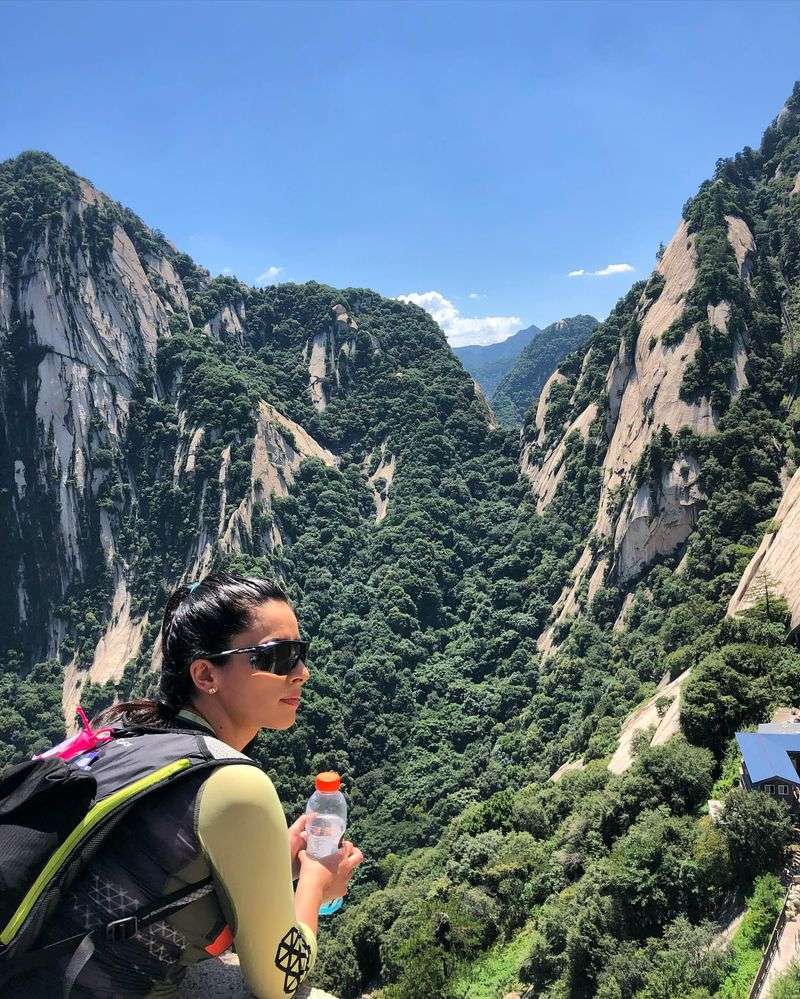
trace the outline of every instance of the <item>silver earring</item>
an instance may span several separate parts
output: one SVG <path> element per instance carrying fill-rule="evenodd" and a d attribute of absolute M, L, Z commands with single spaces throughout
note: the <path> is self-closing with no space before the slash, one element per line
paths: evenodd
<path fill-rule="evenodd" d="M 218 688 L 209 688 L 208 694 L 215 694 L 217 689 Z"/>

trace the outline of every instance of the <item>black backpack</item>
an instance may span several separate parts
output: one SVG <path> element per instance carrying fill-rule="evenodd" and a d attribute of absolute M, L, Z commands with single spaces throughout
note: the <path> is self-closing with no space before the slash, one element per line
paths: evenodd
<path fill-rule="evenodd" d="M 66 762 L 58 757 L 31 760 L 9 768 L 0 777 L 0 997 L 10 979 L 72 953 L 63 977 L 64 996 L 68 997 L 82 968 L 91 957 L 98 936 L 114 943 L 128 940 L 141 929 L 214 891 L 211 878 L 192 884 L 92 930 L 34 949 L 38 934 L 81 869 L 100 848 L 131 807 L 147 795 L 193 773 L 229 764 L 259 764 L 211 736 L 198 731 L 121 728 L 113 730 L 113 737 L 90 753 Z"/>

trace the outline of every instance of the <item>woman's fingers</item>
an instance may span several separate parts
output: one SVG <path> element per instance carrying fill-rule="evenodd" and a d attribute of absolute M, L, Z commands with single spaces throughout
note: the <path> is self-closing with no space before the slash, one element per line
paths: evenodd
<path fill-rule="evenodd" d="M 363 854 L 360 849 L 355 846 L 352 841 L 344 840 L 340 848 L 343 862 L 351 862 L 353 867 L 357 866 L 363 859 Z"/>
<path fill-rule="evenodd" d="M 303 812 L 289 827 L 289 832 L 299 832 L 305 829 L 307 819 L 307 815 Z"/>
<path fill-rule="evenodd" d="M 344 866 L 350 870 L 354 869 L 364 860 L 362 851 L 350 841 L 343 841 L 339 851 L 338 864 L 335 854 L 323 859 L 327 866 L 332 864 L 336 866 Z M 298 852 L 297 856 L 299 861 L 302 862 L 309 858 L 305 848 L 301 848 Z"/>
<path fill-rule="evenodd" d="M 347 843 L 348 849 L 343 859 L 343 864 L 352 872 L 363 860 L 363 855 L 362 851 L 351 843 Z"/>

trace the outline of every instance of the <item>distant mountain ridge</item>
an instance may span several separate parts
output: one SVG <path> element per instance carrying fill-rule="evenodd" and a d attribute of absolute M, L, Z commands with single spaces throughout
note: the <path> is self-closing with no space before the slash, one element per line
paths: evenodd
<path fill-rule="evenodd" d="M 497 386 L 513 365 L 518 356 L 542 331 L 537 326 L 531 325 L 499 343 L 486 345 L 471 345 L 457 348 L 453 348 L 453 352 L 477 383 L 487 397 L 491 396 Z"/>
<path fill-rule="evenodd" d="M 589 315 L 581 314 L 562 319 L 548 326 L 520 352 L 513 364 L 499 382 L 491 395 L 491 403 L 497 418 L 503 423 L 509 425 L 521 423 L 527 410 L 538 398 L 548 379 L 569 353 L 583 346 L 598 325 L 598 320 Z"/>

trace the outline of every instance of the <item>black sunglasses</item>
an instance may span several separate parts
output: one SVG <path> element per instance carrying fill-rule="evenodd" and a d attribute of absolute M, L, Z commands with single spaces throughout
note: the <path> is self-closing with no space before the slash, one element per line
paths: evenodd
<path fill-rule="evenodd" d="M 197 657 L 211 660 L 239 653 L 250 653 L 249 662 L 254 669 L 280 676 L 286 676 L 293 671 L 299 662 L 305 663 L 308 653 L 309 643 L 304 641 L 284 640 L 278 640 L 273 642 L 247 647 L 237 648 L 216 653 L 200 653 Z"/>

